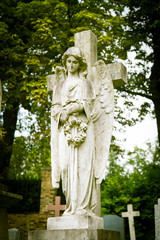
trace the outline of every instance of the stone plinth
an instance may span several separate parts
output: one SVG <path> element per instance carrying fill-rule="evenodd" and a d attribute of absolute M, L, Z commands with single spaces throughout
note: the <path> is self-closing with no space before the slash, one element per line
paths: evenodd
<path fill-rule="evenodd" d="M 22 199 L 22 196 L 15 194 L 7 192 L 4 185 L 0 185 L 1 189 L 0 190 L 0 240 L 8 240 L 8 221 L 7 208 L 8 208 L 19 200 Z M 4 190 L 1 190 L 2 189 Z"/>
<path fill-rule="evenodd" d="M 158 204 L 156 205 L 155 206 L 155 240 L 160 240 L 160 197 L 158 200 Z"/>
<path fill-rule="evenodd" d="M 74 216 L 70 216 L 58 217 L 48 218 L 47 223 L 47 230 L 53 230 L 70 229 L 104 229 L 104 222 L 102 218 L 100 217 L 82 216 L 78 216 L 72 215 Z"/>
<path fill-rule="evenodd" d="M 48 230 L 34 231 L 30 231 L 28 236 L 28 240 L 72 240 L 70 239 L 75 240 L 120 240 L 120 232 L 117 232 L 100 229 L 71 229 L 69 230 Z"/>

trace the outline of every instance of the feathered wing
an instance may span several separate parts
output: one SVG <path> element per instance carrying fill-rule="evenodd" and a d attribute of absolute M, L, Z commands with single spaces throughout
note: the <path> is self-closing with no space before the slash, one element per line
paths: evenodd
<path fill-rule="evenodd" d="M 53 188 L 57 188 L 59 187 L 60 177 L 59 155 L 58 153 L 59 149 L 59 138 L 58 125 L 59 115 L 61 111 L 61 101 L 59 91 L 59 85 L 64 81 L 65 77 L 65 73 L 64 68 L 60 67 L 57 67 L 56 70 L 53 80 L 53 95 L 52 99 L 51 118 L 51 158 L 52 176 L 52 184 Z"/>
<path fill-rule="evenodd" d="M 96 94 L 96 96 L 93 110 L 92 114 L 92 118 L 94 123 L 95 145 L 95 152 L 96 158 L 95 156 L 94 170 L 95 176 L 97 180 L 97 183 L 101 183 L 102 179 L 105 177 L 106 165 L 108 159 L 110 143 L 112 134 L 112 130 L 114 115 L 114 92 L 112 80 L 110 75 L 105 64 L 101 59 L 100 61 L 96 62 L 94 70 L 94 83 Z"/>

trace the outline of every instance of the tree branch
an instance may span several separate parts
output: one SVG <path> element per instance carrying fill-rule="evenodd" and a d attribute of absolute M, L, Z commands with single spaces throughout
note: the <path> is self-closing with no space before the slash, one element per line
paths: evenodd
<path fill-rule="evenodd" d="M 122 89 L 117 89 L 122 92 L 123 91 L 127 93 L 131 94 L 135 96 L 139 96 L 147 98 L 153 101 L 153 97 L 151 95 L 138 92 L 135 92 L 130 90 Z"/>

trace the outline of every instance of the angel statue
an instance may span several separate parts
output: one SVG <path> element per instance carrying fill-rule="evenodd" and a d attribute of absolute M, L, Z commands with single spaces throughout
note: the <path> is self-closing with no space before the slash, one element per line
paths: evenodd
<path fill-rule="evenodd" d="M 51 126 L 52 124 L 51 145 L 52 177 L 52 184 L 54 189 L 59 187 L 60 177 L 62 180 L 62 187 L 66 200 L 66 209 L 63 215 L 86 215 L 95 216 L 95 210 L 97 203 L 97 185 L 101 183 L 105 173 L 106 163 L 110 143 L 113 120 L 114 100 L 112 80 L 103 61 L 98 61 L 93 69 L 92 74 L 92 82 L 89 78 L 90 75 L 87 71 L 87 63 L 81 50 L 77 47 L 70 47 L 64 54 L 62 58 L 63 67 L 56 67 L 56 69 L 52 105 Z"/>

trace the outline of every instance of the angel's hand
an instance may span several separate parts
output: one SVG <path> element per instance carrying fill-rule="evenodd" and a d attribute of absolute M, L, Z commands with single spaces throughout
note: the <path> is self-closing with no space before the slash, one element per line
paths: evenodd
<path fill-rule="evenodd" d="M 68 110 L 68 115 L 70 115 L 74 113 L 83 111 L 83 105 L 80 103 L 72 103 L 74 104 L 70 104 Z"/>
<path fill-rule="evenodd" d="M 102 180 L 102 178 L 97 178 L 96 180 L 96 184 L 101 184 Z"/>
<path fill-rule="evenodd" d="M 66 109 L 64 109 L 61 114 L 60 117 L 60 122 L 63 124 L 66 122 L 69 116 L 68 117 L 68 113 Z"/>

